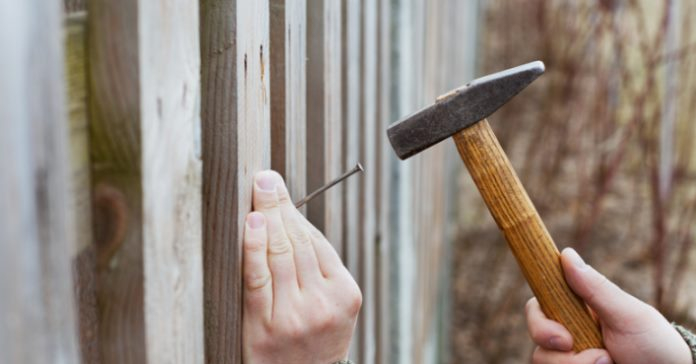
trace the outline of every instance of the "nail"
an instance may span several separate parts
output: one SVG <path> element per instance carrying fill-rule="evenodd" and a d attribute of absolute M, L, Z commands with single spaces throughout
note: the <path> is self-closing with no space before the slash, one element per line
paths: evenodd
<path fill-rule="evenodd" d="M 552 349 L 560 351 L 567 351 L 571 349 L 572 349 L 572 344 L 571 346 L 568 342 L 557 336 L 553 336 L 549 341 L 549 347 Z"/>
<path fill-rule="evenodd" d="M 583 269 L 586 267 L 586 264 L 576 251 L 572 248 L 568 248 L 564 249 L 564 253 L 565 251 L 567 257 L 570 261 L 576 268 Z"/>
<path fill-rule="evenodd" d="M 256 212 L 251 212 L 247 217 L 247 222 L 248 226 L 252 229 L 258 229 L 264 227 L 265 223 L 265 217 L 262 213 Z"/>
<path fill-rule="evenodd" d="M 269 170 L 265 171 L 259 172 L 256 176 L 256 183 L 259 188 L 264 191 L 269 192 L 276 192 L 276 187 L 281 181 L 277 173 Z"/>
<path fill-rule="evenodd" d="M 295 208 L 299 208 L 314 198 L 335 185 L 343 181 L 354 174 L 360 172 L 364 172 L 363 166 L 359 163 L 357 163 L 354 168 L 348 171 L 341 176 L 337 178 L 306 196 L 295 204 Z"/>
<path fill-rule="evenodd" d="M 594 363 L 597 364 L 612 364 L 612 360 L 608 357 L 606 356 L 602 356 Z"/>

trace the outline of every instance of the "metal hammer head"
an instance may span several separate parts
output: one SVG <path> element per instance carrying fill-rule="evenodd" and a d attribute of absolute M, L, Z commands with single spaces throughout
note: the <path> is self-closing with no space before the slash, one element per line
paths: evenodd
<path fill-rule="evenodd" d="M 405 159 L 435 144 L 465 128 L 485 118 L 503 105 L 537 78 L 546 69 L 542 61 L 535 61 L 476 79 L 471 82 L 440 97 L 437 102 L 391 125 L 387 131 L 392 146 L 399 158 Z"/>

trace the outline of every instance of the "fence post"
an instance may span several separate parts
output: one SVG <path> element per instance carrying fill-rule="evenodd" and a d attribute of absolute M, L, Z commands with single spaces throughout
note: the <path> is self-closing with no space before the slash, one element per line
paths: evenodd
<path fill-rule="evenodd" d="M 204 221 L 205 319 L 206 361 L 218 363 L 242 363 L 242 255 L 241 246 L 245 217 L 251 209 L 253 175 L 258 171 L 270 167 L 270 92 L 269 5 L 267 0 L 201 0 L 202 113 L 203 131 L 204 187 L 203 191 Z"/>
<path fill-rule="evenodd" d="M 0 0 L 0 47 L 3 51 L 0 72 L 0 124 L 2 128 L 0 137 L 0 268 L 0 363 L 76 363 L 79 359 L 76 338 L 74 303 L 70 275 L 70 255 L 74 233 L 73 217 L 69 208 L 72 201 L 69 185 L 68 125 L 66 121 L 64 72 L 61 36 L 61 11 L 59 2 L 25 1 L 19 2 Z"/>

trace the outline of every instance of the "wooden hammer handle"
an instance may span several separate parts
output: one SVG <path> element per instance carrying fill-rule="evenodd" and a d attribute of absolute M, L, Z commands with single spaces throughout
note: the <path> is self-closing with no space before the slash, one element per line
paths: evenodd
<path fill-rule="evenodd" d="M 563 324 L 573 336 L 575 351 L 603 347 L 602 340 L 598 325 L 592 317 L 588 309 L 578 296 L 572 292 L 565 281 L 560 262 L 560 254 L 546 228 L 489 125 L 485 119 L 459 132 L 453 136 L 459 152 L 492 215 L 506 238 L 521 268 L 526 279 L 539 302 L 544 313 L 550 318 Z"/>

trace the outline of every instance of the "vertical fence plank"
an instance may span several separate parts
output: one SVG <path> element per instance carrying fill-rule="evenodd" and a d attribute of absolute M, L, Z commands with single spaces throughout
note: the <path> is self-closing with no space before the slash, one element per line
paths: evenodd
<path fill-rule="evenodd" d="M 203 342 L 201 208 L 200 95 L 200 66 L 198 0 L 140 0 L 138 4 L 141 99 L 142 182 L 144 227 L 145 307 L 147 358 L 150 363 L 203 363 Z"/>
<path fill-rule="evenodd" d="M 306 193 L 306 39 L 306 0 L 270 0 L 270 64 L 271 76 L 270 80 L 271 98 L 271 142 L 272 168 L 284 176 L 291 196 L 294 200 L 301 199 Z"/>
<path fill-rule="evenodd" d="M 376 147 L 377 93 L 377 2 L 370 0 L 365 0 L 362 4 L 361 30 L 363 51 L 361 55 L 362 61 L 362 93 L 360 122 L 361 136 L 361 159 L 368 170 L 362 180 L 362 198 L 360 204 L 360 210 L 362 235 L 361 240 L 362 248 L 361 261 L 362 279 L 361 284 L 363 291 L 364 302 L 362 311 L 363 349 L 361 362 L 370 364 L 375 362 L 375 344 L 376 294 L 375 285 L 376 281 L 375 268 L 376 242 L 376 221 L 378 217 L 375 213 L 377 197 L 375 193 L 378 170 Z"/>
<path fill-rule="evenodd" d="M 24 1 L 20 2 L 1 0 L 0 5 L 0 47 L 3 51 L 0 72 L 0 123 L 3 131 L 0 135 L 0 199 L 0 302 L 0 363 L 75 363 L 79 361 L 77 346 L 73 297 L 70 281 L 70 253 L 74 236 L 69 185 L 69 156 L 66 144 L 68 133 L 66 118 L 61 37 L 61 11 L 59 2 Z"/>
<path fill-rule="evenodd" d="M 66 18 L 65 29 L 65 61 L 68 101 L 70 157 L 72 173 L 71 188 L 74 200 L 71 207 L 75 214 L 75 237 L 72 263 L 73 271 L 73 284 L 78 316 L 80 347 L 82 364 L 99 363 L 98 322 L 98 313 L 95 289 L 95 250 L 92 244 L 93 238 L 91 208 L 91 191 L 88 125 L 87 90 L 86 22 L 85 12 L 80 11 L 71 14 Z"/>
<path fill-rule="evenodd" d="M 417 163 L 417 156 L 406 161 L 400 161 L 396 170 L 398 180 L 397 189 L 390 204 L 396 215 L 393 238 L 400 243 L 394 246 L 395 254 L 393 276 L 395 280 L 391 296 L 395 297 L 397 316 L 394 329 L 395 335 L 392 339 L 394 343 L 392 359 L 396 362 L 407 364 L 420 362 L 418 358 L 414 358 L 414 324 L 417 309 L 413 303 L 416 299 L 415 291 L 417 275 L 416 250 L 417 239 L 415 235 L 418 216 L 416 213 L 417 205 L 414 197 L 418 191 L 412 177 Z M 421 64 L 423 37 L 423 3 L 413 0 L 399 0 L 394 10 L 395 28 L 394 42 L 391 48 L 395 55 L 393 65 L 396 69 L 393 81 L 395 88 L 395 101 L 394 112 L 399 118 L 417 110 L 420 105 L 420 91 L 422 87 Z"/>
<path fill-rule="evenodd" d="M 341 62 L 341 0 L 308 0 L 307 5 L 307 173 L 307 189 L 311 192 L 341 174 L 342 109 Z M 337 185 L 308 204 L 307 209 L 309 220 L 321 230 L 341 254 L 342 224 L 341 212 L 342 185 Z"/>
<path fill-rule="evenodd" d="M 391 229 L 392 222 L 391 217 L 390 204 L 392 184 L 391 170 L 396 161 L 385 132 L 392 120 L 391 105 L 391 9 L 391 0 L 379 0 L 379 5 L 377 50 L 379 58 L 378 71 L 378 114 L 376 134 L 378 144 L 377 149 L 379 168 L 379 173 L 377 181 L 377 197 L 379 221 L 378 229 L 377 274 L 377 304 L 378 315 L 376 331 L 378 336 L 377 341 L 377 362 L 382 363 L 392 363 L 390 344 L 392 338 L 390 334 L 392 306 L 390 291 L 391 283 L 390 278 L 391 254 L 392 250 Z"/>
<path fill-rule="evenodd" d="M 242 355 L 241 341 L 242 319 L 241 241 L 245 216 L 250 211 L 253 176 L 257 171 L 270 167 L 270 158 L 269 21 L 268 1 L 250 0 L 201 0 L 202 104 L 204 173 L 204 220 L 206 361 L 210 363 L 241 363 Z"/>
<path fill-rule="evenodd" d="M 238 140 L 245 137 L 237 132 L 237 82 L 236 1 L 200 0 L 201 32 L 201 65 L 202 99 L 201 103 L 203 164 L 204 279 L 205 353 L 207 363 L 241 363 L 241 276 L 242 262 L 241 249 L 237 242 L 241 232 L 237 229 L 241 203 L 237 199 L 240 194 L 237 183 L 239 160 L 237 154 Z"/>
<path fill-rule="evenodd" d="M 137 25 L 137 1 L 90 1 L 88 5 L 88 26 L 90 137 L 90 153 L 92 157 L 92 181 L 94 188 L 94 211 L 93 220 L 96 254 L 96 292 L 99 305 L 99 332 L 101 357 L 104 363 L 146 363 L 145 344 L 144 309 L 142 215 L 141 188 L 139 80 Z"/>
<path fill-rule="evenodd" d="M 343 128 L 343 168 L 348 169 L 360 159 L 360 120 L 361 64 L 360 10 L 361 4 L 360 0 L 344 0 L 342 11 L 342 29 L 343 57 L 344 61 L 342 72 L 343 102 L 342 106 Z M 360 261 L 361 239 L 359 225 L 360 217 L 359 213 L 360 187 L 362 176 L 358 178 L 350 178 L 344 183 L 343 200 L 343 260 L 356 281 L 361 282 Z M 358 359 L 361 351 L 362 333 L 362 315 L 360 315 L 355 331 L 355 336 L 351 343 L 350 357 Z"/>
<path fill-rule="evenodd" d="M 103 361 L 119 363 L 146 362 L 199 363 L 203 361 L 201 234 L 200 210 L 199 95 L 199 60 L 197 3 L 193 0 L 170 3 L 147 1 L 95 1 L 89 3 L 90 103 L 91 145 L 95 191 L 95 240 L 97 248 L 97 294 L 100 306 L 100 342 Z"/>

